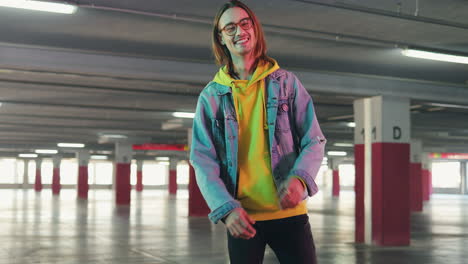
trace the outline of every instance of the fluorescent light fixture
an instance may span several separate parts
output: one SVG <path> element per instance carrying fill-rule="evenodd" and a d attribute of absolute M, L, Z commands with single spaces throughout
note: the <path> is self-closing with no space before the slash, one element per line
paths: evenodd
<path fill-rule="evenodd" d="M 356 126 L 355 122 L 348 122 L 347 125 L 349 127 L 355 127 Z"/>
<path fill-rule="evenodd" d="M 73 5 L 61 3 L 45 2 L 41 1 L 25 0 L 0 0 L 0 6 L 6 7 L 15 8 L 25 9 L 38 11 L 51 12 L 65 14 L 72 14 L 77 11 L 77 7 Z"/>
<path fill-rule="evenodd" d="M 464 105 L 450 104 L 436 103 L 432 103 L 429 105 L 436 106 L 450 108 L 451 108 L 468 109 L 468 105 Z"/>
<path fill-rule="evenodd" d="M 91 155 L 90 157 L 91 159 L 100 160 L 107 160 L 108 158 L 108 156 L 104 155 Z"/>
<path fill-rule="evenodd" d="M 168 161 L 171 159 L 168 157 L 156 157 L 156 160 L 159 161 Z"/>
<path fill-rule="evenodd" d="M 161 165 L 165 165 L 169 166 L 170 165 L 169 161 L 158 161 L 158 164 Z"/>
<path fill-rule="evenodd" d="M 71 148 L 84 148 L 85 146 L 85 144 L 79 143 L 58 143 L 57 145 L 58 147 Z"/>
<path fill-rule="evenodd" d="M 109 155 L 113 153 L 113 151 L 103 150 L 99 150 L 94 152 L 95 154 L 104 155 Z"/>
<path fill-rule="evenodd" d="M 25 153 L 17 155 L 22 158 L 37 158 L 38 156 L 37 154 L 29 153 Z"/>
<path fill-rule="evenodd" d="M 333 146 L 342 147 L 354 147 L 354 144 L 350 143 L 334 143 Z"/>
<path fill-rule="evenodd" d="M 468 64 L 468 57 L 464 56 L 453 55 L 441 53 L 425 51 L 412 49 L 406 49 L 401 51 L 402 54 L 409 57 L 413 57 L 417 58 L 433 60 L 448 62 L 457 63 Z"/>
<path fill-rule="evenodd" d="M 196 113 L 182 112 L 175 112 L 172 114 L 174 117 L 183 118 L 194 118 L 195 114 Z"/>
<path fill-rule="evenodd" d="M 125 135 L 113 134 L 106 134 L 102 135 L 103 137 L 110 138 L 122 139 L 129 138 Z"/>
<path fill-rule="evenodd" d="M 58 152 L 58 150 L 48 149 L 39 149 L 35 150 L 35 153 L 42 154 L 57 154 Z"/>
<path fill-rule="evenodd" d="M 353 115 L 341 115 L 343 116 L 340 116 L 330 117 L 326 119 L 330 121 L 336 120 L 339 120 L 352 118 L 355 116 Z"/>
<path fill-rule="evenodd" d="M 342 151 L 328 151 L 327 154 L 329 156 L 346 156 L 347 154 L 346 152 Z"/>

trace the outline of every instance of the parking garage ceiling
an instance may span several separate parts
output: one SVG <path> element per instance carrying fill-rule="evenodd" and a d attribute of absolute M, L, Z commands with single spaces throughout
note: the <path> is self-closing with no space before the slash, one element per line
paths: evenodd
<path fill-rule="evenodd" d="M 57 142 L 79 142 L 87 144 L 94 151 L 110 151 L 114 145 L 98 141 L 103 134 L 123 134 L 137 142 L 158 143 L 187 143 L 187 128 L 191 126 L 191 119 L 175 120 L 173 112 L 194 112 L 198 94 L 212 78 L 216 70 L 210 50 L 211 20 L 222 2 L 218 1 L 157 1 L 137 0 L 91 1 L 69 1 L 79 6 L 76 14 L 66 15 L 30 11 L 0 7 L 0 139 L 0 155 L 15 156 L 19 153 L 39 148 L 56 148 Z M 468 65 L 411 58 L 401 55 L 401 49 L 411 47 L 468 56 L 468 2 L 451 0 L 397 1 L 384 0 L 312 1 L 246 1 L 263 21 L 270 55 L 278 60 L 281 67 L 297 73 L 314 99 L 319 120 L 329 141 L 328 150 L 341 149 L 332 145 L 337 142 L 352 143 L 353 129 L 346 125 L 353 120 L 353 99 L 382 94 L 397 94 L 411 97 L 412 136 L 422 139 L 425 151 L 468 152 Z M 179 124 L 176 129 L 162 129 L 169 121 Z"/>

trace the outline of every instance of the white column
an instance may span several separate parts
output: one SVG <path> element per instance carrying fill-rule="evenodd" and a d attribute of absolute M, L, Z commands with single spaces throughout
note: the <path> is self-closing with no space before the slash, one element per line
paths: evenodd
<path fill-rule="evenodd" d="M 28 159 L 24 159 L 24 163 L 23 178 L 23 183 L 22 185 L 23 189 L 26 189 L 29 183 L 29 176 L 28 178 L 29 170 L 29 161 Z"/>
<path fill-rule="evenodd" d="M 465 161 L 461 161 L 460 164 L 461 186 L 461 194 L 463 194 L 463 195 L 467 193 L 467 169 L 468 163 Z"/>
<path fill-rule="evenodd" d="M 364 129 L 364 191 L 365 225 L 365 243 L 369 245 L 372 244 L 372 122 L 373 118 L 372 111 L 372 102 L 370 98 L 366 98 L 363 102 L 364 112 L 364 121 L 363 125 Z"/>

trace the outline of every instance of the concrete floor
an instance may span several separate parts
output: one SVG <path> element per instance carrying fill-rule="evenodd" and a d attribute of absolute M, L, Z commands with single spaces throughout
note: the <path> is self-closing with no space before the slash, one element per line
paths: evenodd
<path fill-rule="evenodd" d="M 62 264 L 103 263 L 152 263 L 167 264 L 184 263 L 197 264 L 228 263 L 225 228 L 222 224 L 214 225 L 205 218 L 187 218 L 188 192 L 183 190 L 175 196 L 169 196 L 165 190 L 147 190 L 139 194 L 133 193 L 131 207 L 113 208 L 111 190 L 90 190 L 88 201 L 76 201 L 74 190 L 62 190 L 60 197 L 53 197 L 47 188 L 41 193 L 19 190 L 0 190 L 0 264 L 8 263 L 58 263 Z M 341 192 L 339 200 L 319 194 L 308 202 L 310 221 L 317 248 L 319 263 L 347 264 L 382 263 L 394 264 L 409 263 L 413 264 L 422 263 L 468 263 L 468 200 L 468 196 L 450 195 L 433 195 L 431 201 L 425 204 L 424 212 L 412 214 L 412 238 L 410 247 L 392 247 L 384 248 L 354 244 L 354 194 L 350 192 Z M 267 248 L 264 263 L 278 263 L 273 253 Z"/>

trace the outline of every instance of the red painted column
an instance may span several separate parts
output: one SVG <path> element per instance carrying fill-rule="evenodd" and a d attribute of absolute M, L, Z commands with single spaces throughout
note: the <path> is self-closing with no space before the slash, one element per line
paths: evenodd
<path fill-rule="evenodd" d="M 430 199 L 431 190 L 430 181 L 430 172 L 431 162 L 428 153 L 424 153 L 422 156 L 422 182 L 423 192 L 422 190 L 423 197 L 423 201 L 429 201 Z"/>
<path fill-rule="evenodd" d="M 411 140 L 410 150 L 411 154 L 410 159 L 410 205 L 411 211 L 417 212 L 421 212 L 423 209 L 423 197 L 422 164 L 422 160 L 421 155 L 422 149 L 422 145 L 421 141 L 416 139 Z"/>
<path fill-rule="evenodd" d="M 115 183 L 114 187 L 115 195 L 115 201 L 116 205 L 130 205 L 131 197 L 130 169 L 132 156 L 132 144 L 125 142 L 116 142 L 116 150 L 115 163 L 116 161 L 115 170 Z"/>
<path fill-rule="evenodd" d="M 168 189 L 170 194 L 176 194 L 178 186 L 177 185 L 177 166 L 178 160 L 173 158 L 170 159 L 169 172 L 169 180 Z"/>
<path fill-rule="evenodd" d="M 422 191 L 423 201 L 428 201 L 429 199 L 429 189 L 428 184 L 429 186 L 428 171 L 426 169 L 422 169 L 421 173 L 422 175 Z"/>
<path fill-rule="evenodd" d="M 410 194 L 411 200 L 411 211 L 417 212 L 421 212 L 423 209 L 423 185 L 421 163 L 411 163 L 410 166 L 410 180 L 411 178 L 410 184 L 411 196 Z"/>
<path fill-rule="evenodd" d="M 200 191 L 196 182 L 195 173 L 195 172 L 192 166 L 190 164 L 189 177 L 189 187 L 188 185 L 189 191 L 189 216 L 206 216 L 209 214 L 210 210 L 203 197 Z"/>
<path fill-rule="evenodd" d="M 361 99 L 354 101 L 355 134 L 356 198 L 356 242 L 362 241 L 382 246 L 399 246 L 410 245 L 410 211 L 409 206 L 410 198 L 409 187 L 410 181 L 409 172 L 410 150 L 410 122 L 409 99 L 405 98 L 386 96 L 376 96 L 371 98 Z M 372 164 L 366 164 L 367 156 Z M 359 147 L 361 143 L 365 147 Z"/>
<path fill-rule="evenodd" d="M 339 171 L 338 169 L 333 169 L 333 175 L 332 192 L 332 196 L 337 197 L 339 197 L 340 190 L 340 186 Z"/>
<path fill-rule="evenodd" d="M 138 160 L 137 163 L 137 173 L 136 190 L 137 192 L 141 192 L 143 189 L 143 185 L 142 180 L 143 176 L 142 171 L 143 164 L 143 160 Z"/>
<path fill-rule="evenodd" d="M 372 147 L 372 183 L 373 189 L 372 193 L 373 211 L 373 239 L 377 244 L 386 246 L 409 245 L 410 239 L 409 188 L 409 169 L 410 145 L 403 143 L 383 143 L 374 143 Z"/>
<path fill-rule="evenodd" d="M 35 160 L 36 164 L 35 182 L 34 186 L 34 190 L 37 192 L 41 192 L 43 188 L 41 176 L 41 171 L 42 159 L 39 158 Z"/>
<path fill-rule="evenodd" d="M 355 188 L 354 186 L 355 194 L 355 243 L 364 243 L 364 234 L 365 236 L 364 228 L 365 224 L 364 217 L 364 144 L 355 144 L 354 150 L 355 168 Z"/>
<path fill-rule="evenodd" d="M 87 150 L 81 150 L 77 152 L 78 164 L 78 169 L 77 190 L 77 195 L 79 199 L 87 199 L 88 197 L 89 186 L 88 181 L 88 165 L 90 157 L 89 151 Z"/>
<path fill-rule="evenodd" d="M 52 187 L 52 192 L 54 195 L 58 195 L 59 194 L 61 189 L 60 178 L 60 167 L 61 157 L 56 156 L 56 157 L 53 158 L 53 168 Z"/>

